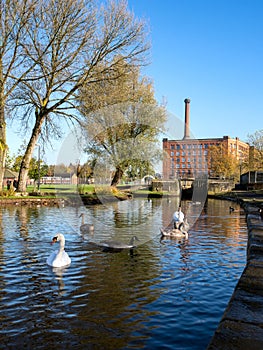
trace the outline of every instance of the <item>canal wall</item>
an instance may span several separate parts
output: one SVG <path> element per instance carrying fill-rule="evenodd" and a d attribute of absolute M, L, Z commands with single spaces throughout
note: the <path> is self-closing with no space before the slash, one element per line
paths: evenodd
<path fill-rule="evenodd" d="M 239 280 L 227 307 L 207 349 L 208 350 L 263 350 L 263 220 L 259 214 L 259 208 L 262 208 L 263 202 L 258 201 L 254 204 L 250 202 L 239 200 L 239 202 L 244 209 L 246 213 L 248 232 L 247 255 L 247 264 Z"/>

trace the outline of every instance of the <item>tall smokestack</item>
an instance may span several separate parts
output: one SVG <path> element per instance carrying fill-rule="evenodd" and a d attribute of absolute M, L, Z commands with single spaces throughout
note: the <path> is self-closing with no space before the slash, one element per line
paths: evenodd
<path fill-rule="evenodd" d="M 190 139 L 190 100 L 191 99 L 187 98 L 184 100 L 185 104 L 185 126 L 184 135 L 184 139 Z"/>

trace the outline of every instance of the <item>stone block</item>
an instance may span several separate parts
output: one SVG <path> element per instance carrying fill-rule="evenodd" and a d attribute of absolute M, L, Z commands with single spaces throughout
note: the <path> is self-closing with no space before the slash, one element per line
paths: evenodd
<path fill-rule="evenodd" d="M 255 262 L 262 263 L 262 260 L 257 259 L 257 255 L 252 263 L 250 260 L 246 267 L 238 283 L 236 288 L 242 289 L 251 293 L 255 293 L 257 295 L 263 295 L 263 265 L 258 265 L 254 263 Z"/>
<path fill-rule="evenodd" d="M 234 293 L 223 316 L 222 321 L 229 320 L 245 323 L 258 324 L 259 327 L 263 326 L 262 318 L 263 312 L 263 294 L 257 294 L 241 289 L 237 288 Z"/>
<path fill-rule="evenodd" d="M 207 350 L 263 350 L 263 328 L 257 325 L 239 322 L 234 321 L 230 320 L 226 320 L 221 322 L 212 339 L 210 343 L 207 348 Z"/>

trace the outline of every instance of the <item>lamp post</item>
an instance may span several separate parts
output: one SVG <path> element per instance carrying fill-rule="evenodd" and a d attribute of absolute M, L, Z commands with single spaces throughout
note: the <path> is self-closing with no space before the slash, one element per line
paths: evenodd
<path fill-rule="evenodd" d="M 35 145 L 38 147 L 38 192 L 40 189 L 40 145 L 38 144 Z"/>

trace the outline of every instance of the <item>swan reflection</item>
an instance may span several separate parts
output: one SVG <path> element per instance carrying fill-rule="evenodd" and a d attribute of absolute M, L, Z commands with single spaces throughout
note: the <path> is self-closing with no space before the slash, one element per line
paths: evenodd
<path fill-rule="evenodd" d="M 69 266 L 63 267 L 50 267 L 50 269 L 53 273 L 57 282 L 58 286 L 58 294 L 61 295 L 65 294 L 65 285 L 64 281 L 63 276 L 66 271 L 68 267 Z"/>

